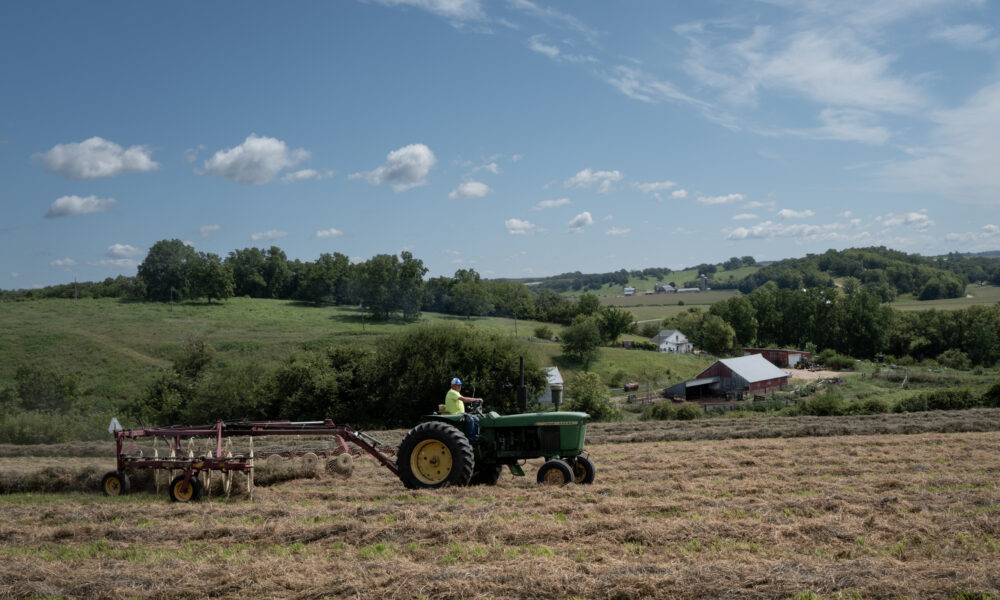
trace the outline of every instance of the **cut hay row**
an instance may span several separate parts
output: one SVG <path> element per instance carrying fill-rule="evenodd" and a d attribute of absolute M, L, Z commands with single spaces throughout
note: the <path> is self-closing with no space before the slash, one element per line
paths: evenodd
<path fill-rule="evenodd" d="M 95 493 L 0 495 L 0 597 L 51 596 L 83 597 L 470 598 L 790 598 L 811 592 L 822 598 L 955 598 L 961 593 L 1000 594 L 1000 489 L 1000 432 L 607 444 L 590 446 L 599 473 L 594 486 L 536 487 L 530 462 L 525 480 L 505 474 L 498 486 L 407 491 L 391 473 L 366 456 L 358 460 L 351 480 L 322 477 L 288 481 L 257 490 L 253 498 L 179 505 L 150 493 L 109 499 Z"/>

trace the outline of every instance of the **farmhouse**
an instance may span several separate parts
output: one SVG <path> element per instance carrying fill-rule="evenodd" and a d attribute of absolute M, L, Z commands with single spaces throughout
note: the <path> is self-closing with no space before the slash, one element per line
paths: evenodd
<path fill-rule="evenodd" d="M 688 340 L 684 334 L 676 330 L 661 330 L 657 335 L 650 339 L 651 343 L 656 344 L 659 352 L 679 353 L 683 354 L 692 352 L 693 346 Z"/>
<path fill-rule="evenodd" d="M 744 348 L 744 354 L 747 355 L 757 354 L 761 355 L 777 367 L 794 367 L 801 362 L 808 362 L 810 358 L 810 353 L 805 351 L 784 349 L 754 348 Z"/>
<path fill-rule="evenodd" d="M 788 386 L 789 374 L 779 369 L 759 354 L 752 354 L 741 357 L 719 360 L 703 372 L 699 373 L 694 380 L 679 383 L 666 390 L 667 395 L 688 400 L 706 397 L 730 397 L 741 398 L 747 395 L 759 395 Z"/>

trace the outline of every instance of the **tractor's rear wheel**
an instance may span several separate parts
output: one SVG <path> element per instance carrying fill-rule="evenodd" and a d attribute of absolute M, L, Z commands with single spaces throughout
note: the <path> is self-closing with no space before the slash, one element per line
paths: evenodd
<path fill-rule="evenodd" d="M 574 474 L 569 464 L 562 460 L 556 459 L 545 462 L 539 469 L 537 475 L 537 481 L 539 484 L 561 486 L 574 482 Z"/>
<path fill-rule="evenodd" d="M 105 496 L 112 496 L 127 495 L 130 491 L 130 482 L 128 476 L 122 471 L 113 471 L 108 473 L 102 478 L 101 489 Z"/>
<path fill-rule="evenodd" d="M 179 502 L 191 502 L 196 501 L 200 498 L 202 490 L 202 485 L 196 476 L 191 475 L 185 487 L 184 480 L 185 475 L 181 474 L 174 478 L 171 482 L 169 489 L 169 495 L 172 501 Z"/>
<path fill-rule="evenodd" d="M 496 485 L 502 475 L 503 469 L 503 465 L 482 465 L 479 469 L 474 472 L 469 483 L 471 485 Z"/>
<path fill-rule="evenodd" d="M 468 484 L 472 476 L 474 464 L 474 455 L 472 447 L 468 440 L 458 429 L 447 423 L 432 421 L 418 425 L 408 432 L 400 445 L 397 457 L 397 466 L 400 479 L 408 489 L 437 488 L 449 485 L 463 486 Z"/>
<path fill-rule="evenodd" d="M 594 465 L 587 457 L 582 456 L 578 456 L 570 461 L 574 476 L 574 482 L 577 484 L 590 484 L 594 481 L 596 471 Z"/>

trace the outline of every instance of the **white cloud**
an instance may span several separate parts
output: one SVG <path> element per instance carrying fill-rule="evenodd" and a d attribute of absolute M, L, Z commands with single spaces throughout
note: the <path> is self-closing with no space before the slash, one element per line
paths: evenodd
<path fill-rule="evenodd" d="M 117 243 L 110 246 L 107 251 L 106 256 L 112 259 L 134 259 L 141 256 L 146 252 L 142 249 L 126 244 Z"/>
<path fill-rule="evenodd" d="M 526 235 L 535 233 L 541 231 L 536 225 L 528 221 L 515 218 L 512 218 L 505 221 L 505 227 L 509 235 Z"/>
<path fill-rule="evenodd" d="M 222 229 L 221 225 L 215 224 L 210 225 L 205 225 L 200 227 L 200 233 L 203 239 L 207 239 L 211 234 Z"/>
<path fill-rule="evenodd" d="M 423 144 L 410 144 L 389 153 L 385 164 L 369 172 L 361 172 L 352 174 L 348 177 L 352 179 L 363 178 L 371 185 L 378 186 L 387 182 L 391 183 L 394 191 L 400 192 L 426 184 L 425 177 L 436 163 L 437 159 L 429 147 Z"/>
<path fill-rule="evenodd" d="M 931 33 L 930 38 L 949 43 L 961 48 L 972 49 L 996 49 L 996 40 L 992 38 L 993 31 L 988 27 L 976 24 L 963 24 L 939 29 Z"/>
<path fill-rule="evenodd" d="M 511 156 L 511 160 L 514 162 L 518 162 L 522 159 L 524 158 L 524 154 L 515 154 Z"/>
<path fill-rule="evenodd" d="M 46 218 L 54 218 L 106 212 L 116 203 L 116 199 L 112 198 L 99 198 L 93 195 L 85 197 L 72 195 L 61 197 L 54 201 L 45 215 Z"/>
<path fill-rule="evenodd" d="M 783 209 L 777 212 L 777 217 L 784 219 L 797 219 L 811 217 L 815 215 L 814 211 L 807 209 L 802 211 L 798 211 L 790 209 Z"/>
<path fill-rule="evenodd" d="M 615 236 L 628 234 L 631 230 L 628 228 L 611 227 L 609 230 L 605 232 L 605 235 Z"/>
<path fill-rule="evenodd" d="M 490 187 L 484 183 L 476 181 L 467 181 L 461 183 L 457 188 L 449 193 L 449 199 L 467 199 L 482 198 L 492 191 Z"/>
<path fill-rule="evenodd" d="M 683 189 L 673 191 L 670 195 L 672 199 L 683 199 L 688 196 L 688 192 Z"/>
<path fill-rule="evenodd" d="M 544 200 L 540 202 L 531 209 L 535 211 L 538 211 L 551 208 L 555 208 L 571 204 L 571 201 L 567 198 L 559 198 L 561 199 L 548 200 Z"/>
<path fill-rule="evenodd" d="M 15 271 L 10 273 L 11 278 L 15 278 L 15 279 L 20 277 L 20 273 Z"/>
<path fill-rule="evenodd" d="M 759 218 L 758 215 L 750 213 L 743 213 L 732 216 L 732 220 L 750 220 Z"/>
<path fill-rule="evenodd" d="M 707 108 L 706 104 L 687 95 L 678 90 L 675 85 L 668 81 L 661 80 L 649 75 L 634 67 L 621 65 L 614 68 L 612 72 L 604 76 L 606 82 L 614 87 L 629 98 L 649 103 L 658 103 L 664 100 L 672 100 Z"/>
<path fill-rule="evenodd" d="M 821 111 L 820 116 L 823 126 L 808 134 L 815 138 L 843 141 L 855 141 L 875 145 L 884 144 L 890 137 L 889 130 L 885 127 L 876 124 L 878 116 L 869 111 L 856 109 L 837 109 L 827 108 Z"/>
<path fill-rule="evenodd" d="M 408 6 L 417 8 L 447 19 L 457 22 L 484 20 L 486 16 L 481 0 L 373 0 L 382 5 L 393 7 L 398 6 Z"/>
<path fill-rule="evenodd" d="M 108 177 L 133 172 L 148 172 L 158 168 L 159 164 L 151 159 L 152 149 L 147 146 L 133 146 L 126 149 L 116 143 L 95 136 L 81 142 L 56 145 L 48 151 L 39 155 L 46 169 L 66 177 L 77 179 Z"/>
<path fill-rule="evenodd" d="M 1000 236 L 1000 226 L 989 224 L 982 227 L 980 231 L 959 233 L 950 233 L 945 236 L 945 240 L 956 242 L 980 242 L 986 240 L 992 240 Z"/>
<path fill-rule="evenodd" d="M 128 258 L 120 258 L 118 259 L 103 259 L 99 261 L 86 263 L 90 266 L 103 267 L 124 268 L 137 267 L 139 263 L 136 260 Z"/>
<path fill-rule="evenodd" d="M 882 172 L 886 183 L 897 191 L 938 194 L 951 200 L 960 200 L 994 205 L 1000 202 L 1000 171 L 996 164 L 996 157 L 1000 155 L 1000 82 L 995 82 L 974 94 L 964 105 L 956 109 L 933 112 L 930 116 L 935 125 L 926 148 L 911 149 L 912 159 L 889 165 Z"/>
<path fill-rule="evenodd" d="M 581 233 L 586 226 L 592 225 L 594 221 L 590 212 L 589 211 L 585 211 L 577 215 L 567 223 L 568 227 L 570 233 Z"/>
<path fill-rule="evenodd" d="M 664 191 L 678 185 L 674 182 L 670 181 L 661 181 L 659 182 L 635 183 L 634 182 L 633 187 L 645 193 L 650 193 Z"/>
<path fill-rule="evenodd" d="M 823 106 L 864 109 L 878 112 L 907 113 L 926 105 L 923 92 L 919 87 L 891 73 L 895 56 L 880 53 L 875 46 L 866 44 L 856 27 L 824 25 L 792 31 L 772 26 L 757 26 L 745 38 L 733 40 L 731 27 L 722 26 L 716 37 L 722 42 L 716 45 L 711 44 L 716 33 L 703 24 L 683 25 L 674 29 L 677 33 L 687 36 L 690 43 L 689 57 L 684 64 L 685 70 L 702 85 L 719 90 L 726 101 L 736 105 L 755 105 L 762 91 L 781 93 L 790 92 Z"/>
<path fill-rule="evenodd" d="M 742 194 L 737 193 L 733 194 L 729 194 L 724 196 L 716 196 L 706 197 L 702 196 L 697 198 L 697 202 L 707 205 L 717 205 L 734 203 L 743 201 L 746 197 Z"/>
<path fill-rule="evenodd" d="M 199 144 L 197 147 L 189 148 L 185 150 L 182 154 L 182 156 L 185 162 L 192 163 L 196 161 L 198 154 L 206 148 L 203 144 Z"/>
<path fill-rule="evenodd" d="M 318 238 L 327 238 L 340 237 L 344 235 L 342 231 L 334 228 L 329 228 L 329 229 L 317 231 L 315 236 Z"/>
<path fill-rule="evenodd" d="M 283 238 L 287 236 L 287 232 L 272 229 L 264 232 L 258 232 L 251 235 L 251 241 L 271 241 Z"/>
<path fill-rule="evenodd" d="M 843 218 L 849 218 L 853 216 L 853 211 L 849 210 L 848 210 L 840 214 L 839 216 Z"/>
<path fill-rule="evenodd" d="M 314 179 L 322 180 L 331 178 L 336 172 L 332 170 L 326 170 L 320 171 L 313 169 L 303 169 L 297 171 L 286 173 L 281 179 L 281 183 L 291 183 Z"/>
<path fill-rule="evenodd" d="M 545 36 L 542 33 L 531 37 L 529 41 L 529 48 L 533 51 L 544 55 L 554 60 L 559 60 L 560 51 L 558 47 L 550 45 L 544 43 Z"/>
<path fill-rule="evenodd" d="M 623 177 L 622 173 L 618 170 L 608 171 L 593 171 L 589 168 L 585 168 L 572 177 L 564 181 L 564 186 L 568 188 L 589 188 L 599 183 L 598 193 L 602 194 L 611 191 L 614 183 L 620 181 Z"/>
<path fill-rule="evenodd" d="M 69 267 L 74 266 L 78 263 L 76 261 L 70 258 L 66 258 L 64 259 L 59 259 L 55 260 L 50 263 L 52 266 L 59 267 Z"/>
<path fill-rule="evenodd" d="M 925 212 L 912 212 L 900 215 L 889 213 L 882 221 L 885 226 L 896 226 L 901 225 L 914 227 L 920 231 L 924 231 L 935 223 L 932 221 Z"/>
<path fill-rule="evenodd" d="M 818 240 L 825 239 L 832 239 L 836 230 L 844 229 L 845 225 L 837 223 L 822 225 L 792 224 L 781 224 L 770 221 L 766 221 L 751 227 L 739 227 L 729 232 L 725 239 L 732 240 L 790 238 L 797 238 Z"/>
<path fill-rule="evenodd" d="M 259 185 L 272 181 L 281 170 L 292 167 L 309 157 L 309 152 L 303 149 L 289 150 L 285 142 L 274 138 L 258 136 L 252 133 L 239 146 L 219 151 L 203 163 L 203 172 L 241 183 Z"/>

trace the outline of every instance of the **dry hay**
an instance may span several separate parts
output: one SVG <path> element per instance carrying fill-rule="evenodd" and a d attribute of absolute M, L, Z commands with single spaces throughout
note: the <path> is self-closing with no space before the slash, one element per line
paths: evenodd
<path fill-rule="evenodd" d="M 525 480 L 505 473 L 498 486 L 410 491 L 371 457 L 356 459 L 353 479 L 299 479 L 256 490 L 253 499 L 176 505 L 150 493 L 109 499 L 96 494 L 0 496 L 0 597 L 57 596 L 96 598 L 212 597 L 545 598 L 789 598 L 812 591 L 822 598 L 954 598 L 961 592 L 1000 594 L 1000 494 L 998 488 L 1000 432 L 592 445 L 590 451 L 599 473 L 595 485 L 540 488 L 532 482 L 539 461 L 531 461 Z"/>

